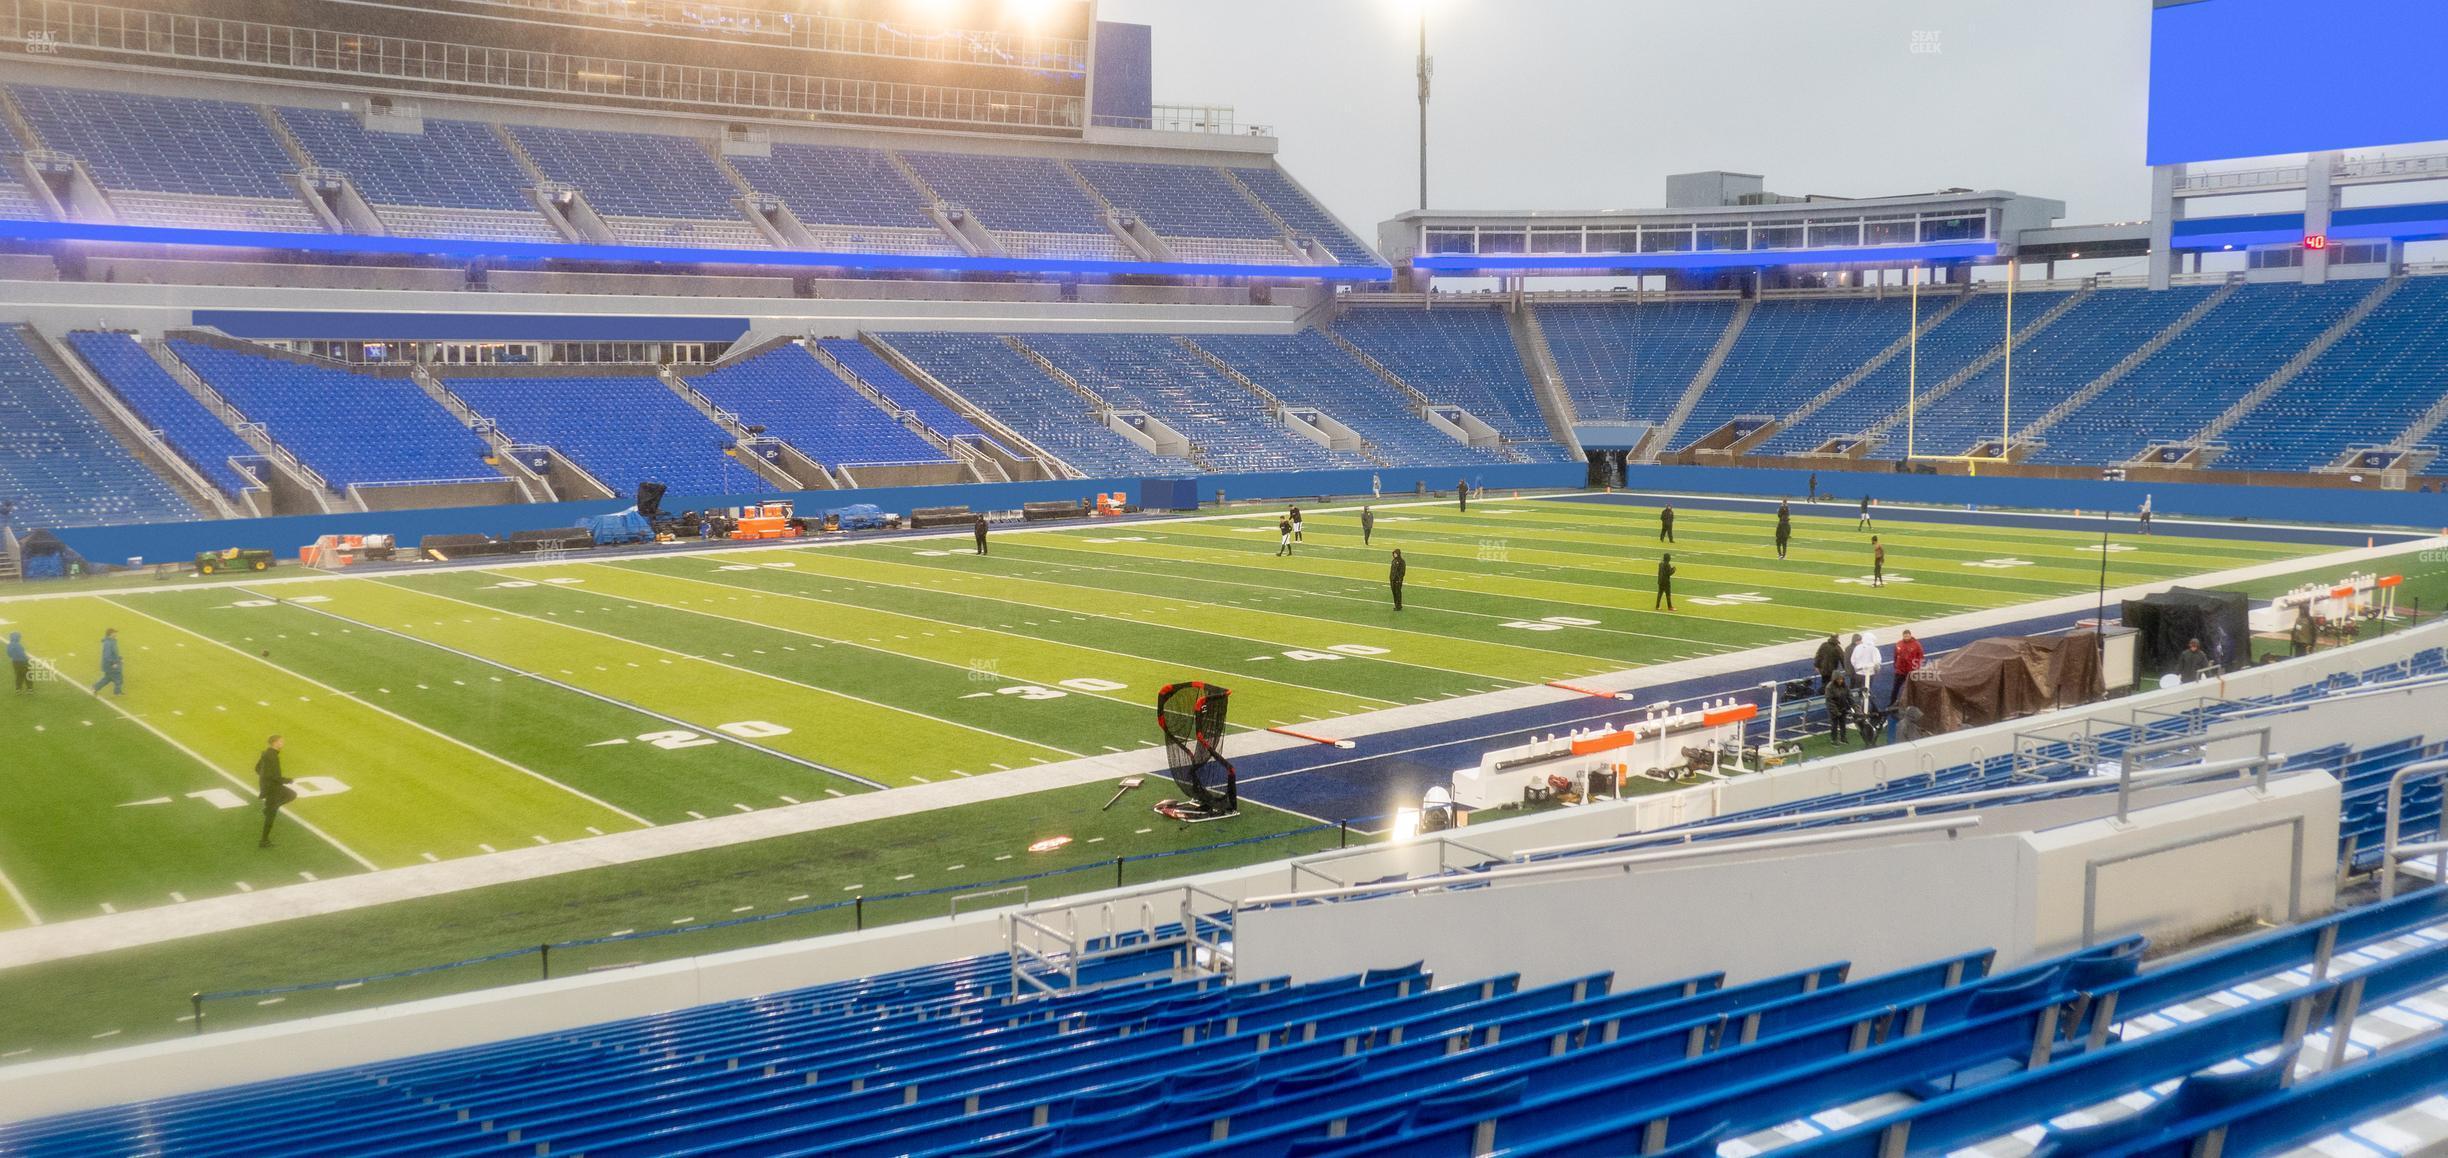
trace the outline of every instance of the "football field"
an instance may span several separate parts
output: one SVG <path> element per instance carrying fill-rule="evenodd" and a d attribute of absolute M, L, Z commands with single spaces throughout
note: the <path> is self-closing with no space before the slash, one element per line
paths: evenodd
<path fill-rule="evenodd" d="M 1774 557 L 1768 511 L 1680 511 L 1674 545 L 1661 545 L 1653 507 L 1489 499 L 1461 514 L 1449 503 L 1380 506 L 1373 543 L 1363 546 L 1355 506 L 1313 511 L 1294 554 L 1277 558 L 1276 512 L 995 534 L 990 555 L 973 555 L 966 535 L 205 584 L 0 601 L 0 630 L 20 631 L 50 679 L 0 709 L 12 800 L 0 814 L 0 928 L 54 922 L 1154 747 L 1153 697 L 1161 684 L 1199 678 L 1232 688 L 1235 729 L 1316 725 L 1339 716 L 2091 591 L 2101 582 L 2100 535 L 1996 521 L 1972 526 L 1881 519 L 1888 584 L 1870 586 L 1870 545 L 1848 506 L 1798 509 L 1790 558 Z M 2153 538 L 2120 533 L 2104 553 L 2111 588 L 2331 551 L 2313 544 L 2193 537 L 2169 523 Z M 268 851 L 257 849 L 253 762 L 270 733 L 287 737 L 286 772 L 302 781 Z M 117 627 L 126 661 L 126 696 L 88 694 L 103 630 Z M 1676 611 L 1652 610 L 1659 550 L 1674 552 Z M 1386 560 L 1395 547 L 1410 561 L 1404 611 L 1390 605 Z"/>

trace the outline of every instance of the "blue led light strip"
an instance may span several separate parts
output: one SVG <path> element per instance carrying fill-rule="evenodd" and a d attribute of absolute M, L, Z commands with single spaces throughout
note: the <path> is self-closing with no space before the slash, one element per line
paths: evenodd
<path fill-rule="evenodd" d="M 160 227 L 0 219 L 0 239 L 27 241 L 72 241 L 425 257 L 465 261 L 492 259 L 581 261 L 624 264 L 666 264 L 887 272 L 994 273 L 1069 275 L 1209 276 L 1354 282 L 1390 282 L 1393 271 L 1383 266 L 1331 266 L 1012 258 L 492 241 Z"/>
<path fill-rule="evenodd" d="M 1996 256 L 1999 248 L 1994 241 L 1982 240 L 1864 247 L 1730 251 L 1695 251 L 1652 253 L 1505 255 L 1426 255 L 1413 258 L 1414 268 L 1442 272 L 1576 271 L 1610 272 L 1669 269 L 1756 268 L 1799 265 L 1965 260 Z"/>

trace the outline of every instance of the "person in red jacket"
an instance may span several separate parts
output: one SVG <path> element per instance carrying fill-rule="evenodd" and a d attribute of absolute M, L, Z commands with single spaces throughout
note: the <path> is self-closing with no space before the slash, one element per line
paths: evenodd
<path fill-rule="evenodd" d="M 1923 664 L 1925 656 L 1923 646 L 1909 630 L 1904 630 L 1894 649 L 1892 685 L 1889 699 L 1891 703 L 1900 702 L 1903 687 L 1915 671 Z"/>

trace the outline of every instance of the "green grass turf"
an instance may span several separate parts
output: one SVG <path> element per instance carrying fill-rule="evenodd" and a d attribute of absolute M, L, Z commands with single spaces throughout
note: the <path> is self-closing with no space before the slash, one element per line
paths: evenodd
<path fill-rule="evenodd" d="M 0 866 L 49 920 L 193 899 L 369 865 L 389 867 L 909 784 L 1153 746 L 1147 705 L 1161 683 L 1196 677 L 1233 687 L 1238 728 L 1317 723 L 1340 715 L 2089 590 L 2099 581 L 2094 537 L 2018 526 L 1884 525 L 1892 585 L 1866 587 L 1868 538 L 1846 513 L 1798 513 L 1790 559 L 1772 557 L 1767 513 L 1684 511 L 1678 521 L 1678 612 L 1653 611 L 1654 511 L 1602 505 L 1498 500 L 1463 515 L 1441 505 L 1385 507 L 1365 547 L 1355 511 L 1313 512 L 1297 555 L 1275 558 L 1272 514 L 1001 535 L 984 558 L 938 538 L 248 586 L 245 581 L 3 605 L 46 659 L 83 674 L 103 625 L 123 627 L 133 687 L 128 700 L 88 707 L 76 742 L 41 733 L 60 788 L 0 820 Z M 253 810 L 186 795 L 220 782 L 244 804 L 253 757 L 271 731 L 290 735 L 289 769 L 347 786 L 293 804 L 277 856 L 227 863 L 225 844 L 252 855 Z M 2169 536 L 2121 539 L 2109 557 L 2111 584 L 2176 578 L 2315 549 Z M 117 858 L 81 855 L 126 833 L 124 804 L 169 796 L 140 823 L 184 833 Z M 1411 560 L 1408 607 L 1397 614 L 1384 594 L 1385 553 L 1398 546 Z M 37 723 L 0 714 L 0 731 Z M 171 852 L 209 843 L 213 857 Z M 10 905 L 0 927 L 27 919 Z"/>
<path fill-rule="evenodd" d="M 865 893 L 883 895 L 1076 867 L 1083 870 L 1029 883 L 1029 900 L 1111 888 L 1113 857 L 1200 847 L 1276 833 L 1295 835 L 1128 865 L 1124 880 L 1134 884 L 1336 848 L 1340 833 L 1262 806 L 1246 806 L 1238 819 L 1195 826 L 1169 821 L 1150 812 L 1158 786 L 1151 784 L 1101 812 L 1113 789 L 1093 784 L 1010 801 L 985 803 L 229 932 L 0 972 L 0 1059 L 24 1060 L 191 1033 L 189 994 L 345 979 L 566 940 L 672 928 L 801 908 Z M 207 1007 L 208 1027 L 218 1029 L 467 991 L 537 978 L 539 959 L 525 958 L 338 990 L 215 1002 Z M 555 976 L 849 930 L 855 914 L 844 910 L 554 952 Z M 950 895 L 865 905 L 868 926 L 945 914 Z M 1059 850 L 1031 854 L 1027 846 L 1052 835 L 1074 838 Z M 972 900 L 963 910 L 1024 899 L 1017 893 Z"/>

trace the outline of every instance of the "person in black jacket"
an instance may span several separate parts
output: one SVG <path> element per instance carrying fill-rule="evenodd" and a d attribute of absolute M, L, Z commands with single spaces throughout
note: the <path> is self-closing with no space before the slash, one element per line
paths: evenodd
<path fill-rule="evenodd" d="M 1834 684 L 1845 681 L 1839 679 L 1848 664 L 1842 644 L 1832 633 L 1818 649 L 1814 657 L 1814 666 L 1820 681 L 1820 689 L 1823 694 Z"/>
<path fill-rule="evenodd" d="M 1847 682 L 1839 681 L 1827 685 L 1825 693 L 1827 715 L 1831 738 L 1836 745 L 1843 746 L 1846 742 L 1847 725 L 1854 706 L 1851 690 Z"/>
<path fill-rule="evenodd" d="M 972 528 L 975 547 L 975 554 L 982 555 L 988 554 L 988 521 L 982 513 L 975 517 Z"/>
<path fill-rule="evenodd" d="M 1663 554 L 1660 559 L 1657 572 L 1657 595 L 1653 603 L 1653 609 L 1662 604 L 1666 610 L 1673 611 L 1672 578 L 1677 570 L 1671 562 L 1671 554 Z"/>
<path fill-rule="evenodd" d="M 1363 534 L 1364 546 L 1369 545 L 1372 536 L 1375 519 L 1372 507 L 1364 504 L 1360 517 L 1360 523 Z"/>
<path fill-rule="evenodd" d="M 1777 556 L 1781 560 L 1786 559 L 1788 546 L 1791 536 L 1791 529 L 1789 504 L 1780 502 L 1774 536 L 1774 540 Z"/>
<path fill-rule="evenodd" d="M 1400 611 L 1403 606 L 1403 587 L 1407 570 L 1407 564 L 1402 555 L 1400 549 L 1395 549 L 1392 554 L 1389 573 L 1389 579 L 1394 609 Z"/>
<path fill-rule="evenodd" d="M 2188 639 L 2187 649 L 2179 655 L 2176 666 L 2183 683 L 2198 682 L 2214 664 L 2211 656 L 2203 650 L 2199 638 Z"/>
<path fill-rule="evenodd" d="M 274 847 L 270 838 L 274 823 L 282 807 L 296 798 L 296 792 L 289 786 L 294 782 L 282 773 L 281 752 L 285 744 L 283 736 L 275 734 L 268 738 L 266 748 L 259 757 L 255 770 L 258 777 L 258 789 L 263 811 L 263 819 L 259 848 L 268 849 Z"/>
<path fill-rule="evenodd" d="M 1458 480 L 1457 489 L 1458 508 L 1460 513 L 1467 513 L 1467 508 L 1470 490 L 1470 485 L 1466 477 Z"/>
<path fill-rule="evenodd" d="M 1660 541 L 1674 542 L 1674 509 L 1670 506 L 1661 507 L 1659 516 L 1660 524 Z"/>

